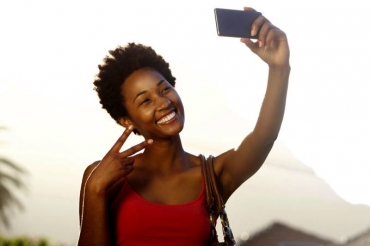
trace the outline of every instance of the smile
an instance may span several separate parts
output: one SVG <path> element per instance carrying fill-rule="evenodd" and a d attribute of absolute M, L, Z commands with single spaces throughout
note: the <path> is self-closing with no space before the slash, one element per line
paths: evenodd
<path fill-rule="evenodd" d="M 157 124 L 163 124 L 168 122 L 175 117 L 175 112 L 173 112 L 169 114 L 162 118 L 158 121 L 157 120 Z"/>

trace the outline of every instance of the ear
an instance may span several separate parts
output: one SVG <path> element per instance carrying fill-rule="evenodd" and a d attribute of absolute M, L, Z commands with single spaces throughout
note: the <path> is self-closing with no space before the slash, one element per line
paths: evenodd
<path fill-rule="evenodd" d="M 119 119 L 119 123 L 124 127 L 127 128 L 132 125 L 133 125 L 131 121 L 127 118 L 125 117 L 123 117 Z"/>

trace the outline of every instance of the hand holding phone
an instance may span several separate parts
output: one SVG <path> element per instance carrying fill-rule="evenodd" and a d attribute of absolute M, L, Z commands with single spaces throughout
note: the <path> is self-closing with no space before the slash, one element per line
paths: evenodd
<path fill-rule="evenodd" d="M 251 36 L 251 29 L 253 21 L 259 17 L 262 13 L 252 10 L 245 10 L 247 11 L 216 8 L 214 11 L 217 30 L 218 36 L 245 38 L 252 38 L 257 39 L 259 30 L 255 36 Z"/>

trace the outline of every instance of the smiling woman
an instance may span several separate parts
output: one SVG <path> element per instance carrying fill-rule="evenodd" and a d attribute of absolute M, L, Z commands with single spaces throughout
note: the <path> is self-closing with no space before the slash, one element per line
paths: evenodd
<path fill-rule="evenodd" d="M 172 75 L 169 64 L 150 47 L 133 43 L 126 46 L 110 51 L 111 56 L 105 58 L 94 83 L 102 105 L 117 123 L 125 128 L 124 132 L 104 157 L 86 168 L 81 186 L 80 201 L 80 217 L 81 231 L 78 245 L 162 245 L 197 246 L 210 245 L 216 236 L 211 226 L 210 216 L 205 204 L 206 194 L 201 165 L 202 157 L 186 152 L 183 148 L 180 136 L 185 120 L 184 108 L 180 97 L 175 88 L 175 79 Z M 221 197 L 225 203 L 235 191 L 239 187 L 259 169 L 267 157 L 278 135 L 283 118 L 290 70 L 288 42 L 285 33 L 271 24 L 262 14 L 253 22 L 251 33 L 256 34 L 259 30 L 258 43 L 245 38 L 241 40 L 251 51 L 259 56 L 269 67 L 268 85 L 258 120 L 253 131 L 245 137 L 238 149 L 227 150 L 214 158 L 214 172 Z M 121 149 L 131 132 L 141 135 L 144 141 L 122 152 Z M 245 11 L 254 11 L 248 7 Z M 234 239 L 229 242 L 234 245 Z"/>
<path fill-rule="evenodd" d="M 151 135 L 156 133 L 157 137 L 178 134 L 183 129 L 184 123 L 184 109 L 180 97 L 172 85 L 158 72 L 151 68 L 141 68 L 132 73 L 125 81 L 122 87 L 122 94 L 125 99 L 125 107 L 127 111 L 127 116 L 121 117 L 119 123 L 125 127 L 132 125 L 137 132 L 149 138 L 156 138 Z M 156 129 L 151 129 L 151 127 L 155 127 Z M 154 109 L 158 106 L 158 110 Z"/>

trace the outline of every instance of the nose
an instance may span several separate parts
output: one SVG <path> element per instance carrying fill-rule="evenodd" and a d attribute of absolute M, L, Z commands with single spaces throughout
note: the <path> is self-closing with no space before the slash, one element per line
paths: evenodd
<path fill-rule="evenodd" d="M 171 102 L 168 98 L 161 96 L 159 96 L 156 101 L 157 105 L 158 112 L 159 111 L 164 110 L 166 110 L 170 107 L 171 103 Z"/>

